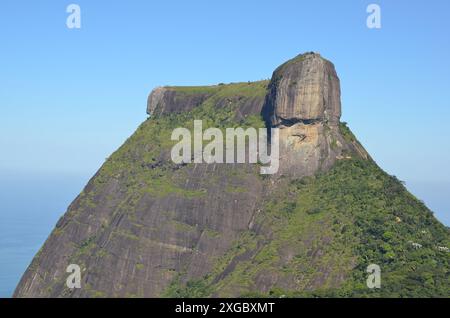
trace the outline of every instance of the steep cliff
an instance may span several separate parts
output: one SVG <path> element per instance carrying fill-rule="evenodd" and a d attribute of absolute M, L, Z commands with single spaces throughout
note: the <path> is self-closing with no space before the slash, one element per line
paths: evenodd
<path fill-rule="evenodd" d="M 397 179 L 386 174 L 376 165 L 345 124 L 339 122 L 341 112 L 339 79 L 332 63 L 313 53 L 306 53 L 285 63 L 275 71 L 270 81 L 240 83 L 203 87 L 163 87 L 153 90 L 149 97 L 147 111 L 151 115 L 124 144 L 105 163 L 71 205 L 25 273 L 15 292 L 15 297 L 115 297 L 281 296 L 449 296 L 449 232 L 420 201 L 413 197 Z M 280 171 L 272 176 L 260 175 L 257 164 L 175 164 L 170 160 L 171 134 L 175 127 L 193 127 L 193 119 L 202 119 L 205 127 L 280 127 Z M 366 267 L 374 262 L 382 268 L 382 289 L 366 288 Z M 65 285 L 68 264 L 79 264 L 82 269 L 82 285 L 80 289 L 70 289 Z"/>
<path fill-rule="evenodd" d="M 333 64 L 315 53 L 306 53 L 286 62 L 275 70 L 269 85 L 269 90 L 263 110 L 263 115 L 267 124 L 271 126 L 280 128 L 281 143 L 280 147 L 281 159 L 281 174 L 287 174 L 291 176 L 300 177 L 311 175 L 318 171 L 323 171 L 329 169 L 337 159 L 344 156 L 348 153 L 355 153 L 367 160 L 368 154 L 357 142 L 349 143 L 344 140 L 339 129 L 339 121 L 341 114 L 340 91 L 340 83 Z"/>

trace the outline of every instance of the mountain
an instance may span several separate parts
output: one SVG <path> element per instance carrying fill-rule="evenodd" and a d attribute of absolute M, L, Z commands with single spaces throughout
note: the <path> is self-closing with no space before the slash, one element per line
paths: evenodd
<path fill-rule="evenodd" d="M 276 69 L 270 81 L 247 82 L 198 87 L 162 87 L 154 89 L 149 96 L 147 112 L 151 115 L 119 149 L 109 157 L 78 197 L 74 200 L 24 274 L 15 292 L 14 297 L 233 297 L 239 296 L 286 297 L 437 297 L 450 295 L 449 254 L 450 230 L 438 222 L 427 207 L 407 191 L 402 182 L 382 171 L 357 140 L 345 123 L 341 122 L 340 83 L 333 64 L 316 53 L 306 53 L 293 58 Z M 203 119 L 203 129 L 214 127 L 224 130 L 229 127 L 279 128 L 279 171 L 272 175 L 260 174 L 261 163 L 220 164 L 194 163 L 175 164 L 171 159 L 171 149 L 176 142 L 171 140 L 172 131 L 178 127 L 192 128 L 194 119 Z M 78 264 L 81 268 L 81 289 L 69 289 L 66 285 L 68 264 Z M 380 266 L 381 288 L 366 287 L 367 267 L 372 264 Z"/>

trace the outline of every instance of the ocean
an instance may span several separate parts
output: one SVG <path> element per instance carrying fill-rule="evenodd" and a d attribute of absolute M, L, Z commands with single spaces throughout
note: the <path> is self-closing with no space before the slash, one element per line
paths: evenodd
<path fill-rule="evenodd" d="M 17 174 L 0 172 L 0 200 L 1 204 L 0 211 L 0 297 L 11 297 L 23 273 L 54 227 L 60 216 L 64 214 L 67 207 L 88 181 L 88 177 L 74 176 L 53 176 L 33 174 Z"/>

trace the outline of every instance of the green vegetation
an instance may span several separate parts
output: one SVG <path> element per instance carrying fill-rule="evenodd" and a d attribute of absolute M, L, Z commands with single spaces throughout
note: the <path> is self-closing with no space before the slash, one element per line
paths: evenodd
<path fill-rule="evenodd" d="M 136 269 L 139 270 L 145 269 L 143 268 L 145 267 L 144 264 L 140 263 L 139 263 L 136 264 Z"/>
<path fill-rule="evenodd" d="M 345 122 L 341 122 L 339 126 L 341 135 L 343 136 L 346 141 L 351 143 L 356 141 L 356 138 L 347 125 L 347 123 Z"/>
<path fill-rule="evenodd" d="M 425 206 L 408 192 L 400 181 L 384 172 L 370 160 L 351 159 L 339 161 L 330 172 L 298 180 L 287 180 L 274 191 L 257 221 L 271 234 L 270 238 L 245 231 L 227 254 L 216 261 L 215 269 L 200 281 L 193 281 L 186 284 L 174 283 L 167 295 L 175 296 L 208 296 L 212 293 L 223 296 L 230 296 L 238 290 L 243 297 L 433 297 L 439 296 L 446 297 L 450 294 L 449 252 L 441 251 L 436 247 L 450 245 L 448 229 L 439 223 Z M 255 293 L 255 284 L 265 275 L 277 275 L 280 281 L 294 281 L 290 289 L 276 284 L 265 294 Z M 369 264 L 378 264 L 381 268 L 381 289 L 369 289 L 366 285 L 367 274 L 366 269 Z M 233 259 L 241 259 L 233 271 L 222 277 L 221 273 L 233 263 Z M 416 249 L 411 243 L 419 243 L 421 247 Z"/>
<path fill-rule="evenodd" d="M 189 281 L 185 285 L 180 283 L 178 276 L 170 285 L 162 296 L 170 298 L 196 298 L 207 297 L 211 292 L 207 285 L 206 281 L 202 279 Z"/>
<path fill-rule="evenodd" d="M 261 81 L 249 82 L 245 82 L 225 84 L 221 84 L 213 86 L 168 86 L 169 89 L 180 93 L 196 95 L 197 94 L 214 95 L 213 98 L 218 99 L 230 97 L 236 98 L 237 97 L 252 97 L 265 96 L 267 87 L 269 80 L 263 80 Z"/>
<path fill-rule="evenodd" d="M 187 232 L 196 231 L 197 229 L 197 227 L 195 226 L 180 222 L 179 221 L 171 220 L 169 223 L 178 231 L 183 232 Z"/>
<path fill-rule="evenodd" d="M 231 185 L 227 185 L 225 191 L 231 193 L 240 193 L 247 192 L 248 190 L 248 189 L 244 187 Z"/>

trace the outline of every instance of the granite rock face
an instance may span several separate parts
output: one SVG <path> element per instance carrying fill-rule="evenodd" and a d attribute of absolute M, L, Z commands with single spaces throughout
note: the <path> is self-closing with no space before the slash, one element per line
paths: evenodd
<path fill-rule="evenodd" d="M 340 89 L 340 83 L 333 64 L 326 60 L 316 53 L 306 53 L 295 58 L 287 62 L 279 67 L 274 71 L 270 85 L 266 108 L 268 118 L 273 126 L 289 126 L 299 122 L 308 123 L 320 121 L 321 122 L 326 122 L 331 125 L 338 125 L 341 114 Z"/>
<path fill-rule="evenodd" d="M 136 131 L 104 164 L 70 206 L 26 271 L 14 293 L 14 297 L 181 297 L 214 296 L 231 297 L 254 293 L 266 296 L 273 290 L 304 292 L 338 289 L 350 279 L 357 264 L 358 233 L 362 233 L 360 241 L 374 236 L 354 227 L 355 215 L 359 210 L 363 220 L 358 223 L 365 225 L 366 211 L 383 206 L 385 188 L 375 189 L 387 176 L 379 170 L 353 135 L 339 121 L 341 112 L 339 80 L 332 64 L 318 55 L 309 53 L 297 57 L 279 67 L 270 81 L 239 83 L 206 87 L 161 87 L 153 90 L 148 98 L 147 112 L 151 115 Z M 264 125 L 280 128 L 280 170 L 275 176 L 261 176 L 257 164 L 175 164 L 170 160 L 171 133 L 175 127 L 191 127 L 193 119 L 201 119 L 213 126 L 225 127 Z M 338 163 L 347 164 L 341 175 L 338 171 L 331 176 L 342 176 L 338 186 L 326 182 L 308 187 L 316 172 L 326 172 Z M 78 264 L 81 268 L 81 289 L 69 289 L 66 285 L 68 264 Z M 360 210 L 346 203 L 361 190 L 367 189 L 364 200 L 376 194 L 375 203 L 363 202 Z M 398 224 L 389 212 L 376 223 L 397 227 L 407 223 Z M 319 201 L 331 192 L 343 195 L 339 202 L 333 197 Z M 360 166 L 372 167 L 371 173 L 364 173 Z M 357 185 L 357 190 L 346 188 L 350 181 Z M 360 264 L 361 275 L 365 275 L 365 266 Z M 411 195 L 393 198 L 410 200 Z M 386 227 L 378 231 L 382 234 L 391 228 Z M 401 185 L 394 183 L 396 194 Z M 354 179 L 347 171 L 356 171 Z M 411 211 L 404 219 L 412 219 Z M 365 176 L 368 181 L 358 181 Z M 357 281 L 354 286 L 365 284 Z"/>
<path fill-rule="evenodd" d="M 226 86 L 223 84 L 214 86 L 198 87 L 158 87 L 152 90 L 148 97 L 147 104 L 147 114 L 151 116 L 157 116 L 167 114 L 172 114 L 184 112 L 188 112 L 201 105 L 206 101 L 213 102 L 217 108 L 228 107 L 231 105 L 236 106 L 235 118 L 238 120 L 242 119 L 249 115 L 260 113 L 264 100 L 265 95 L 257 94 L 241 94 L 231 95 L 217 96 L 215 92 Z M 246 86 L 242 83 L 237 86 Z M 250 88 L 253 84 L 247 83 Z M 260 82 L 264 85 L 266 81 Z"/>
<path fill-rule="evenodd" d="M 190 94 L 179 92 L 168 87 L 156 87 L 150 94 L 148 98 L 147 105 L 147 114 L 152 115 L 158 115 L 166 113 L 173 113 L 178 112 L 189 111 L 203 103 L 210 95 L 209 93 L 200 93 Z"/>
<path fill-rule="evenodd" d="M 298 56 L 277 68 L 273 73 L 263 111 L 265 119 L 269 126 L 280 128 L 280 175 L 287 174 L 292 176 L 301 177 L 311 175 L 320 170 L 327 170 L 333 165 L 337 158 L 342 157 L 344 152 L 349 152 L 354 150 L 355 145 L 348 144 L 342 137 L 339 131 L 339 121 L 341 114 L 340 89 L 340 83 L 333 64 L 316 53 L 308 53 Z M 367 153 L 362 151 L 363 156 L 367 157 Z"/>
<path fill-rule="evenodd" d="M 187 113 L 195 107 L 205 108 L 203 119 L 219 116 L 233 123 L 244 121 L 250 116 L 257 116 L 261 111 L 266 92 L 267 81 L 249 83 L 242 83 L 192 89 L 169 87 L 155 89 L 150 95 L 148 109 L 151 116 L 120 149 L 110 157 L 70 206 L 24 275 L 15 292 L 15 297 L 153 297 L 162 296 L 173 281 L 184 282 L 202 277 L 212 270 L 216 261 L 225 255 L 242 232 L 248 231 L 259 208 L 263 188 L 256 165 L 238 164 L 234 165 L 208 164 L 175 165 L 170 158 L 170 141 L 171 125 L 178 121 L 175 127 L 183 124 L 176 118 L 170 119 L 172 115 Z M 79 264 L 82 269 L 82 288 L 70 290 L 65 285 L 66 269 L 69 264 Z"/>
<path fill-rule="evenodd" d="M 270 235 L 270 231 L 256 221 L 265 199 L 276 185 L 279 176 L 302 177 L 329 168 L 344 151 L 355 154 L 353 147 L 340 136 L 338 124 L 340 114 L 339 83 L 333 65 L 316 54 L 305 54 L 285 63 L 276 70 L 270 83 L 265 82 L 245 83 L 204 87 L 158 87 L 149 94 L 146 112 L 151 116 L 135 134 L 105 164 L 71 205 L 23 277 L 15 293 L 17 297 L 161 296 L 175 281 L 184 282 L 201 278 L 216 270 L 217 260 L 225 257 L 242 233 L 250 230 Z M 201 115 L 207 119 L 219 117 L 237 124 L 245 121 L 249 117 L 270 114 L 269 126 L 280 128 L 280 170 L 266 186 L 258 175 L 258 168 L 253 165 L 215 165 L 201 164 L 178 166 L 171 162 L 168 149 L 160 146 L 170 139 L 158 141 L 159 135 L 164 135 L 164 131 L 158 128 L 168 115 L 186 114 L 198 108 L 211 109 Z M 68 290 L 65 285 L 66 268 L 69 263 L 81 264 L 84 272 L 82 289 Z M 239 261 L 250 259 L 258 250 L 238 256 L 213 279 L 218 283 L 230 273 Z M 282 286 L 289 287 L 292 281 L 279 278 L 277 273 L 269 283 L 264 275 L 256 279 L 256 288 L 264 291 L 278 281 Z M 330 284 L 339 284 L 343 278 L 330 276 Z M 151 138 L 144 140 L 140 137 L 146 130 Z M 343 271 L 351 265 L 344 264 Z M 318 288 L 320 283 L 310 283 Z"/>

